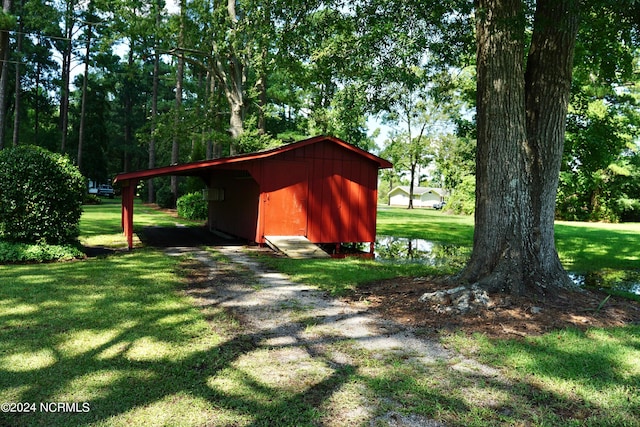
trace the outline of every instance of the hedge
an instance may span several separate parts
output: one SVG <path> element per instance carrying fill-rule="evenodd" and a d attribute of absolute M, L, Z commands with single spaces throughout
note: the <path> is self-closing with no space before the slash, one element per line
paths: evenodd
<path fill-rule="evenodd" d="M 70 243 L 76 240 L 79 234 L 79 222 L 82 212 L 82 204 L 86 181 L 76 166 L 66 157 L 35 146 L 19 146 L 0 151 L 0 237 L 9 242 L 60 244 Z"/>

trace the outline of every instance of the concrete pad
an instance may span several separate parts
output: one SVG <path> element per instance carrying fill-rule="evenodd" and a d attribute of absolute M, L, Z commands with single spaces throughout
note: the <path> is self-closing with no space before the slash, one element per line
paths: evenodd
<path fill-rule="evenodd" d="M 311 242 L 304 236 L 265 236 L 265 239 L 268 245 L 273 249 L 281 252 L 292 258 L 300 259 L 311 258 L 329 258 L 330 256 L 315 244 Z"/>

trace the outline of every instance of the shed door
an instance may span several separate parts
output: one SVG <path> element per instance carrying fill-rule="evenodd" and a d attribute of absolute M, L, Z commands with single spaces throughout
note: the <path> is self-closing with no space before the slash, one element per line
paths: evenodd
<path fill-rule="evenodd" d="M 263 201 L 264 205 L 264 236 L 307 236 L 307 217 L 308 181 L 306 164 L 297 162 L 277 161 L 269 161 L 269 183 L 264 188 Z"/>

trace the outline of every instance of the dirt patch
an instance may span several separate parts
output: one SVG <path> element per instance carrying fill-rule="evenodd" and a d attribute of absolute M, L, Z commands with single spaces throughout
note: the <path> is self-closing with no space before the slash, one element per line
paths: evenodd
<path fill-rule="evenodd" d="M 185 291 L 203 313 L 213 329 L 225 335 L 233 356 L 229 365 L 260 379 L 258 394 L 283 387 L 298 393 L 304 406 L 320 407 L 323 415 L 318 424 L 330 427 L 352 425 L 426 426 L 464 425 L 457 420 L 458 410 L 465 412 L 472 407 L 495 412 L 495 423 L 501 415 L 515 420 L 508 402 L 502 408 L 499 397 L 513 393 L 515 401 L 531 400 L 531 410 L 535 415 L 542 399 L 519 395 L 512 379 L 505 376 L 500 368 L 488 366 L 442 346 L 438 335 L 459 331 L 469 333 L 480 332 L 492 337 L 517 337 L 535 335 L 566 327 L 616 326 L 640 321 L 640 304 L 612 297 L 599 307 L 606 296 L 597 292 L 563 293 L 545 299 L 492 297 L 487 308 L 471 310 L 464 314 L 449 313 L 419 300 L 421 295 L 451 287 L 435 278 L 411 278 L 380 281 L 362 286 L 350 297 L 334 298 L 312 286 L 292 282 L 284 275 L 268 270 L 248 253 L 247 247 L 223 246 L 216 248 L 216 254 L 193 248 L 166 248 L 167 255 L 185 256 L 181 264 L 187 283 Z M 405 400 L 411 402 L 411 392 L 402 391 L 379 394 L 354 377 L 375 378 L 376 367 L 387 366 L 387 362 L 415 368 L 417 375 L 425 374 L 441 384 L 433 394 L 447 409 L 433 418 L 406 410 Z M 562 399 L 560 410 L 558 400 L 553 404 L 563 420 L 576 419 L 576 411 L 562 412 L 567 403 Z M 233 378 L 213 378 L 214 383 L 229 384 Z M 461 397 L 447 398 L 458 393 L 458 386 L 469 390 Z"/>
<path fill-rule="evenodd" d="M 606 327 L 640 323 L 640 303 L 613 296 L 608 299 L 605 293 L 594 291 L 564 291 L 541 298 L 516 297 L 501 295 L 492 295 L 488 308 L 472 310 L 464 314 L 443 312 L 442 307 L 436 307 L 431 304 L 419 301 L 420 296 L 426 293 L 445 289 L 449 286 L 436 278 L 425 278 L 405 278 L 380 281 L 361 286 L 348 300 L 367 301 L 372 309 L 380 313 L 383 317 L 392 319 L 403 325 L 418 328 L 428 334 L 436 334 L 462 331 L 468 334 L 479 332 L 491 337 L 511 337 L 537 335 L 562 328 L 577 328 L 583 330 L 592 327 Z"/>

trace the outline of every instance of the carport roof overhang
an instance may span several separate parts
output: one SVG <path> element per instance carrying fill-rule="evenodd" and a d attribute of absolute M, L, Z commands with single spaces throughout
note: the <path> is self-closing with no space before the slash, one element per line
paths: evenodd
<path fill-rule="evenodd" d="M 372 154 L 337 138 L 329 136 L 318 136 L 272 149 L 258 152 L 229 157 L 161 167 L 138 171 L 119 174 L 114 178 L 114 183 L 123 183 L 130 180 L 141 180 L 164 176 L 176 175 L 197 176 L 206 173 L 207 170 L 218 168 L 227 165 L 274 157 L 285 152 L 301 148 L 305 146 L 324 141 L 329 141 L 338 145 L 378 164 L 378 168 L 391 168 L 392 164 L 386 160 Z"/>
<path fill-rule="evenodd" d="M 338 145 L 377 164 L 379 169 L 391 168 L 393 165 L 388 161 L 337 138 L 329 136 L 318 136 L 268 150 L 229 157 L 161 167 L 138 171 L 119 174 L 114 179 L 114 183 L 119 183 L 122 187 L 122 226 L 130 250 L 133 246 L 133 205 L 136 187 L 139 181 L 164 176 L 204 176 L 217 169 L 221 170 L 233 164 L 235 169 L 242 164 L 257 160 L 266 159 L 277 156 L 288 151 L 299 149 L 305 146 L 325 141 Z"/>

